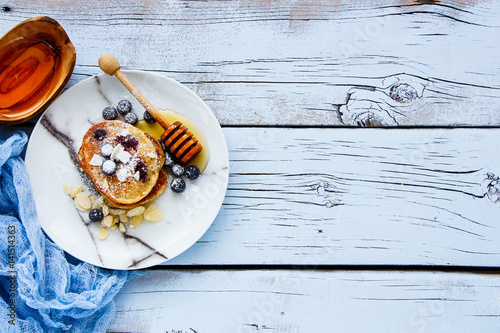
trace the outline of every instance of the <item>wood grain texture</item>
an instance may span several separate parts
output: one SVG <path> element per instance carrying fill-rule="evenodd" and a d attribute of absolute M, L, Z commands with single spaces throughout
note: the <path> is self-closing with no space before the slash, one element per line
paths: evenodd
<path fill-rule="evenodd" d="M 222 124 L 274 124 L 387 126 L 406 125 L 500 125 L 500 114 L 496 109 L 500 96 L 500 42 L 500 3 L 496 1 L 360 1 L 354 2 L 297 0 L 293 1 L 145 1 L 127 0 L 102 3 L 86 0 L 73 1 L 71 7 L 65 2 L 50 0 L 33 2 L 6 0 L 0 12 L 0 32 L 5 32 L 18 22 L 37 15 L 48 15 L 59 21 L 67 31 L 77 50 L 77 64 L 70 85 L 99 72 L 96 61 L 102 53 L 117 54 L 125 69 L 140 69 L 162 73 L 184 83 L 200 95 L 212 108 Z"/>
<path fill-rule="evenodd" d="M 182 255 L 128 284 L 116 299 L 118 312 L 108 332 L 165 332 L 172 333 L 241 332 L 498 332 L 500 325 L 500 275 L 444 272 L 329 270 L 326 265 L 392 265 L 408 270 L 408 265 L 422 265 L 434 270 L 434 265 L 497 267 L 500 258 L 498 214 L 500 207 L 499 135 L 495 129 L 437 129 L 387 130 L 324 128 L 339 126 L 500 126 L 498 107 L 500 96 L 499 1 L 353 1 L 317 0 L 182 1 L 136 0 L 107 1 L 7 0 L 0 4 L 0 35 L 23 20 L 40 15 L 51 16 L 63 25 L 77 49 L 77 64 L 69 86 L 100 72 L 96 61 L 103 52 L 117 54 L 125 69 L 138 69 L 165 74 L 187 85 L 206 101 L 223 125 L 246 125 L 224 129 L 230 151 L 231 173 L 227 196 L 219 216 L 204 237 Z M 192 214 L 203 213 L 204 193 L 194 199 Z M 287 269 L 260 270 L 261 265 L 276 265 Z M 290 128 L 254 127 L 297 125 Z M 222 265 L 216 271 L 204 265 Z M 178 269 L 183 265 L 199 269 Z"/>
<path fill-rule="evenodd" d="M 347 265 L 351 264 L 497 266 L 500 259 L 499 188 L 499 132 L 494 129 L 419 129 L 409 130 L 310 128 L 225 128 L 224 133 L 228 142 L 230 161 L 229 186 L 223 206 L 217 218 L 205 236 L 189 250 L 169 263 L 183 265 L 202 264 L 278 264 Z M 192 198 L 193 208 L 186 216 L 203 213 L 204 194 Z"/>
<path fill-rule="evenodd" d="M 290 333 L 315 332 L 393 332 L 397 333 L 436 332 L 498 332 L 500 325 L 500 277 L 496 275 L 416 272 L 344 271 L 288 271 L 284 270 L 262 271 L 190 271 L 175 270 L 151 272 L 125 286 L 117 298 L 117 314 L 108 332 L 166 332 L 170 333 L 255 332 Z"/>

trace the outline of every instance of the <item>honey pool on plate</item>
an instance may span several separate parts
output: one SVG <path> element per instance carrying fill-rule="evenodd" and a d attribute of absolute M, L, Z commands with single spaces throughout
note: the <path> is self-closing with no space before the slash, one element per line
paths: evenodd
<path fill-rule="evenodd" d="M 208 163 L 210 154 L 207 142 L 205 137 L 200 129 L 196 125 L 193 121 L 188 118 L 173 111 L 169 110 L 164 110 L 160 109 L 159 111 L 167 121 L 171 124 L 175 122 L 175 121 L 179 121 L 185 125 L 194 135 L 199 141 L 203 147 L 201 151 L 188 165 L 196 165 L 202 173 L 206 167 Z M 152 124 L 148 123 L 141 119 L 136 126 L 143 131 L 148 133 L 152 135 L 155 139 L 160 139 L 161 135 L 165 130 L 156 122 Z"/>

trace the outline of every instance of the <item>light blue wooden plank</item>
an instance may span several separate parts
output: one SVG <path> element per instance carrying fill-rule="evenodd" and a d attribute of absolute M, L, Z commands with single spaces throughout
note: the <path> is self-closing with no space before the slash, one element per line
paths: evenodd
<path fill-rule="evenodd" d="M 500 230 L 497 217 L 500 207 L 497 178 L 500 174 L 498 145 L 500 134 L 496 129 L 421 129 L 407 130 L 311 128 L 306 129 L 264 128 L 225 128 L 224 133 L 229 146 L 230 166 L 229 184 L 225 201 L 217 219 L 203 238 L 184 254 L 172 260 L 170 264 L 275 264 L 348 265 L 352 264 L 497 266 L 500 259 Z"/>
<path fill-rule="evenodd" d="M 434 272 L 332 271 L 287 270 L 257 271 L 242 270 L 200 271 L 167 270 L 151 272 L 125 286 L 116 299 L 117 313 L 108 332 L 190 332 L 267 332 L 286 333 L 319 332 L 391 332 L 402 333 L 425 332 L 497 332 L 500 328 L 500 279 L 498 275 Z"/>
<path fill-rule="evenodd" d="M 484 2 L 454 2 L 360 1 L 345 3 L 334 1 L 274 1 L 191 2 L 187 5 L 181 2 L 147 2 L 128 0 L 100 5 L 84 0 L 73 6 L 54 0 L 32 2 L 9 0 L 2 5 L 11 9 L 1 13 L 0 34 L 26 18 L 39 15 L 48 15 L 59 21 L 67 31 L 77 50 L 77 62 L 71 84 L 98 73 L 97 60 L 102 53 L 116 54 L 125 69 L 140 69 L 162 73 L 188 85 L 208 102 L 223 124 L 321 124 L 448 125 L 500 125 L 500 116 L 492 106 L 498 104 L 500 96 L 499 63 L 500 28 L 498 21 L 500 5 L 497 1 Z M 402 102 L 390 93 L 399 89 L 417 96 Z"/>

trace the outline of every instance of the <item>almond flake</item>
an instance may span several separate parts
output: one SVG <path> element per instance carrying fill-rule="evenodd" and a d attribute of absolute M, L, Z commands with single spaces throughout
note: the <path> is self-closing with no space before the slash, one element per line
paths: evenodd
<path fill-rule="evenodd" d="M 99 240 L 105 240 L 108 236 L 108 230 L 106 228 L 102 228 L 99 233 L 98 236 Z"/>
<path fill-rule="evenodd" d="M 145 209 L 143 206 L 139 206 L 132 209 L 127 212 L 127 216 L 132 217 L 142 215 L 144 213 Z"/>
<path fill-rule="evenodd" d="M 102 221 L 101 224 L 107 227 L 111 227 L 113 225 L 114 219 L 112 215 L 106 215 Z"/>
<path fill-rule="evenodd" d="M 121 224 L 120 222 L 119 227 L 120 232 L 124 233 L 126 232 L 126 228 L 124 224 L 122 222 Z"/>
<path fill-rule="evenodd" d="M 73 198 L 75 198 L 79 193 L 83 191 L 83 186 L 79 185 L 81 186 L 78 186 L 72 189 L 70 195 Z"/>
<path fill-rule="evenodd" d="M 68 185 L 67 184 L 63 184 L 63 187 L 65 194 L 70 195 L 71 195 L 72 188 Z"/>
<path fill-rule="evenodd" d="M 151 204 L 145 211 L 143 215 L 145 220 L 148 221 L 158 221 L 162 219 L 164 215 L 162 210 L 158 209 L 156 205 L 155 204 Z"/>
<path fill-rule="evenodd" d="M 136 228 L 137 227 L 141 224 L 143 220 L 143 216 L 141 215 L 137 215 L 139 216 L 134 216 L 130 221 L 130 225 L 132 228 Z"/>
<path fill-rule="evenodd" d="M 92 206 L 92 204 L 89 195 L 83 192 L 81 192 L 77 194 L 74 200 L 74 202 L 77 207 L 77 208 L 81 208 L 84 210 L 90 210 Z"/>
<path fill-rule="evenodd" d="M 109 211 L 110 214 L 113 215 L 117 215 L 117 216 L 122 214 L 126 214 L 126 210 L 113 208 L 110 208 Z"/>

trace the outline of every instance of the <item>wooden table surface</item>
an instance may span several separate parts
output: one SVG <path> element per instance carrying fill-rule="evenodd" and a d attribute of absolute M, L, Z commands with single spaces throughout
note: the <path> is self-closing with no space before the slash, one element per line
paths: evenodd
<path fill-rule="evenodd" d="M 68 86 L 100 72 L 96 61 L 103 52 L 117 54 L 124 68 L 161 73 L 185 84 L 207 102 L 222 125 L 228 145 L 230 161 L 229 187 L 222 209 L 208 232 L 189 250 L 165 264 L 148 269 L 146 274 L 125 286 L 116 299 L 117 313 L 109 332 L 229 332 L 500 332 L 500 1 L 355 1 L 313 0 L 183 1 L 135 0 L 107 1 L 5 0 L 0 5 L 0 35 L 27 18 L 45 14 L 57 20 L 67 32 L 77 51 L 76 68 Z M 29 130 L 33 123 L 15 127 Z"/>

